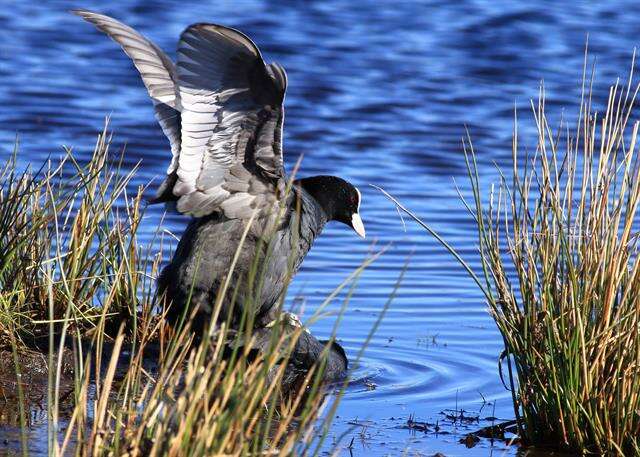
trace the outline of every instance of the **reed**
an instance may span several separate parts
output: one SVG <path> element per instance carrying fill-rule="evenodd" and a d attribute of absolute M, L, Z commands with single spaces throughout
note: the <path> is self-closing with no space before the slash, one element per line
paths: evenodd
<path fill-rule="evenodd" d="M 164 308 L 154 291 L 165 244 L 161 233 L 147 246 L 140 246 L 136 235 L 145 214 L 141 187 L 133 197 L 126 192 L 135 170 L 124 173 L 119 162 L 109 161 L 110 139 L 105 128 L 88 163 L 79 164 L 68 149 L 60 163 L 18 173 L 14 155 L 0 174 L 0 349 L 12 357 L 23 452 L 28 453 L 27 435 L 32 387 L 23 375 L 32 368 L 34 352 L 47 354 L 46 366 L 37 370 L 47 369 L 48 448 L 51 455 L 257 455 L 319 454 L 345 383 L 334 396 L 321 386 L 323 363 L 318 364 L 294 386 L 284 389 L 287 363 L 304 328 L 290 325 L 284 317 L 275 320 L 266 349 L 256 351 L 251 316 L 243 316 L 241 328 L 232 330 L 227 323 L 209 327 L 206 338 L 197 339 L 191 329 L 194 316 L 185 315 L 181 324 L 170 329 L 163 318 Z M 378 256 L 374 255 L 364 261 L 312 315 L 309 322 L 321 317 L 342 289 L 353 287 L 363 269 Z M 213 312 L 220 308 L 225 293 L 235 294 L 240 286 L 259 294 L 260 277 L 258 264 L 250 275 L 251 284 L 231 284 L 219 293 Z"/>
<path fill-rule="evenodd" d="M 434 234 L 461 263 L 481 289 L 506 346 L 500 359 L 501 373 L 513 395 L 514 408 L 523 444 L 554 447 L 575 453 L 640 455 L 640 267 L 637 214 L 640 197 L 640 166 L 637 140 L 638 122 L 632 120 L 639 86 L 633 84 L 633 67 L 626 86 L 617 82 L 610 88 L 603 113 L 597 112 L 592 101 L 593 71 L 589 77 L 585 58 L 582 93 L 575 123 L 563 120 L 553 129 L 547 115 L 543 87 L 537 102 L 530 103 L 536 136 L 531 145 L 523 148 L 516 115 L 512 146 L 512 167 L 509 173 L 499 170 L 499 182 L 483 187 L 474 150 L 468 135 L 463 144 L 473 198 L 465 204 L 475 220 L 482 271 L 476 273 L 450 245 L 415 215 L 403 207 L 417 222 Z"/>

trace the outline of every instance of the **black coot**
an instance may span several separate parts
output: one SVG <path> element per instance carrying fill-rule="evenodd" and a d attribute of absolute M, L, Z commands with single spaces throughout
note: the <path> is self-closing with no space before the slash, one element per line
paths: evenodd
<path fill-rule="evenodd" d="M 296 272 L 302 260 L 327 222 L 334 220 L 347 224 L 364 238 L 365 232 L 359 213 L 361 194 L 355 187 L 341 178 L 330 176 L 317 176 L 295 181 L 289 191 L 283 161 L 282 132 L 284 117 L 283 102 L 287 85 L 287 77 L 283 67 L 276 63 L 266 65 L 257 46 L 242 32 L 223 26 L 203 23 L 190 26 L 180 35 L 176 64 L 160 48 L 131 28 L 107 16 L 86 11 L 74 11 L 120 44 L 138 70 L 154 104 L 156 116 L 171 145 L 172 157 L 166 176 L 153 201 L 173 203 L 179 212 L 193 217 L 180 242 L 172 261 L 163 271 L 159 283 L 159 290 L 172 304 L 173 316 L 182 314 L 186 305 L 197 306 L 202 325 L 210 320 L 212 308 L 221 285 L 230 284 L 228 296 L 235 296 L 235 301 L 227 298 L 217 319 L 230 319 L 237 322 L 242 312 L 252 312 L 257 328 L 262 328 L 273 319 L 274 304 L 280 299 L 289 276 Z M 258 293 L 254 287 L 233 287 L 245 280 L 257 256 L 262 281 Z M 245 236 L 231 278 L 226 278 L 243 236 Z M 305 337 L 309 347 L 320 347 L 318 342 Z"/>

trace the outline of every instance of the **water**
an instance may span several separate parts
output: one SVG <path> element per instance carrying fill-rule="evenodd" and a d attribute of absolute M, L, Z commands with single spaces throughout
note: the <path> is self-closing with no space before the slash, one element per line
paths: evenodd
<path fill-rule="evenodd" d="M 368 183 L 384 187 L 420 215 L 477 267 L 472 223 L 456 193 L 455 186 L 468 190 L 460 140 L 467 125 L 479 155 L 481 173 L 487 183 L 496 177 L 494 162 L 508 166 L 514 102 L 525 119 L 529 99 L 537 96 L 539 80 L 544 79 L 552 119 L 559 119 L 561 106 L 567 107 L 567 116 L 575 112 L 585 41 L 588 32 L 591 53 L 598 58 L 596 100 L 601 107 L 609 82 L 627 74 L 633 47 L 638 43 L 634 2 L 576 3 L 570 6 L 552 2 L 348 2 L 332 0 L 317 2 L 216 1 L 212 2 L 120 0 L 105 8 L 102 2 L 4 2 L 0 12 L 0 157 L 8 157 L 18 132 L 21 162 L 38 162 L 61 153 L 61 144 L 74 146 L 78 159 L 86 158 L 108 114 L 118 147 L 127 144 L 127 167 L 143 160 L 133 186 L 161 178 L 170 159 L 168 144 L 154 120 L 152 106 L 138 75 L 118 46 L 66 11 L 79 6 L 113 15 L 146 34 L 167 51 L 173 52 L 179 32 L 191 22 L 210 21 L 237 27 L 252 36 L 268 59 L 281 62 L 287 70 L 290 82 L 286 100 L 285 153 L 289 168 L 303 154 L 302 175 L 337 174 L 358 185 L 363 194 L 362 213 L 369 238 L 363 242 L 342 225 L 329 225 L 316 243 L 292 286 L 290 299 L 302 296 L 307 310 L 312 310 L 373 250 L 388 245 L 388 250 L 362 277 L 339 330 L 340 340 L 352 357 L 356 354 L 408 261 L 408 268 L 395 300 L 359 366 L 338 411 L 332 438 L 345 433 L 354 455 L 395 455 L 407 448 L 427 455 L 439 452 L 449 455 L 514 455 L 518 450 L 484 442 L 469 450 L 457 442 L 468 426 L 447 426 L 448 435 L 423 434 L 403 428 L 411 414 L 419 421 L 444 421 L 441 411 L 455 407 L 477 412 L 488 401 L 478 416 L 511 419 L 510 396 L 499 380 L 496 361 L 503 345 L 479 292 L 437 243 L 411 223 L 404 224 L 392 205 Z M 152 206 L 147 213 L 142 242 L 156 230 L 164 209 Z M 165 228 L 180 234 L 187 218 L 171 214 L 164 222 Z M 335 318 L 328 318 L 312 328 L 318 336 L 327 336 Z M 33 450 L 44 452 L 45 443 L 39 442 Z"/>

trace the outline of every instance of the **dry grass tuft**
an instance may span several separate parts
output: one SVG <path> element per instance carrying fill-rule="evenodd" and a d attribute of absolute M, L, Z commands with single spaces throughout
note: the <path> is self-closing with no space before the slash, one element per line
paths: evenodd
<path fill-rule="evenodd" d="M 469 139 L 465 140 L 465 153 L 473 196 L 468 208 L 476 223 L 483 274 L 477 275 L 453 248 L 414 215 L 403 207 L 415 220 L 437 237 L 467 270 L 485 295 L 491 313 L 504 339 L 505 349 L 500 362 L 506 366 L 506 379 L 513 393 L 514 406 L 523 443 L 557 447 L 575 453 L 638 455 L 640 451 L 640 269 L 637 214 L 640 197 L 640 164 L 637 140 L 639 122 L 631 121 L 639 87 L 632 85 L 633 71 L 626 86 L 617 83 L 610 87 L 606 108 L 602 114 L 594 110 L 585 70 L 580 109 L 574 126 L 562 121 L 556 130 L 551 127 L 547 116 L 543 88 L 537 103 L 532 103 L 533 119 L 537 134 L 531 153 L 523 153 L 516 121 L 513 138 L 513 164 L 510 177 L 500 171 L 501 181 L 487 189 L 481 185 L 475 152 Z"/>
<path fill-rule="evenodd" d="M 48 448 L 51 455 L 176 455 L 263 455 L 319 454 L 341 395 L 328 396 L 321 382 L 323 364 L 317 365 L 291 388 L 284 389 L 287 363 L 303 328 L 275 324 L 266 350 L 254 351 L 255 336 L 249 327 L 233 332 L 225 323 L 208 330 L 208 338 L 194 339 L 189 315 L 180 327 L 169 329 L 158 312 L 155 283 L 162 256 L 162 242 L 142 248 L 135 237 L 144 213 L 141 187 L 134 197 L 125 192 L 134 172 L 122 173 L 119 164 L 109 163 L 109 139 L 106 132 L 100 135 L 93 155 L 85 166 L 76 162 L 70 150 L 58 165 L 48 164 L 36 172 L 17 173 L 15 160 L 9 162 L 0 174 L 0 351 L 10 354 L 13 380 L 24 454 L 28 452 L 29 409 L 36 376 L 31 376 L 37 359 L 42 363 L 35 368 L 47 374 L 43 386 L 48 416 Z M 361 271 L 377 256 L 373 256 L 354 272 L 309 320 L 316 320 L 339 291 L 354 284 Z M 260 277 L 255 273 L 256 286 L 249 288 L 259 294 Z M 0 381 L 0 390 L 6 399 L 11 394 Z M 223 303 L 220 295 L 213 311 Z M 160 252 L 152 251 L 160 243 Z"/>

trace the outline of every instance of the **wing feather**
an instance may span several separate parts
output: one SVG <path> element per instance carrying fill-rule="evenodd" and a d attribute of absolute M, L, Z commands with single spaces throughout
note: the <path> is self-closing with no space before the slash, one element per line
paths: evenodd
<path fill-rule="evenodd" d="M 176 64 L 156 45 L 131 28 L 110 17 L 78 9 L 76 13 L 93 24 L 119 44 L 134 63 L 154 103 L 156 117 L 171 144 L 172 158 L 167 177 L 158 191 L 158 201 L 177 199 L 177 211 L 199 217 L 219 211 L 229 218 L 248 218 L 257 211 L 263 213 L 271 211 L 283 193 L 285 176 L 282 153 L 283 102 L 287 84 L 286 72 L 279 64 L 265 64 L 259 49 L 247 36 L 236 30 L 213 24 L 196 24 L 189 27 L 180 35 Z"/>
<path fill-rule="evenodd" d="M 167 171 L 168 176 L 161 185 L 156 195 L 158 200 L 167 200 L 172 198 L 171 189 L 176 179 L 175 173 L 178 165 L 178 158 L 181 149 L 180 114 L 180 101 L 177 89 L 177 75 L 174 63 L 159 47 L 130 27 L 108 16 L 84 10 L 74 10 L 73 13 L 81 17 L 92 24 L 121 46 L 124 51 L 131 59 L 139 72 L 143 82 L 153 102 L 155 110 L 155 115 L 165 135 L 169 139 L 172 155 L 172 159 Z"/>
<path fill-rule="evenodd" d="M 174 193 L 180 197 L 179 210 L 194 215 L 201 215 L 204 208 L 216 208 L 231 218 L 247 218 L 255 211 L 269 210 L 277 199 L 275 195 L 283 187 L 284 171 L 282 156 L 282 141 L 283 100 L 286 87 L 286 75 L 279 65 L 266 65 L 258 49 L 250 39 L 238 31 L 213 24 L 196 24 L 186 29 L 181 36 L 178 48 L 177 69 L 179 91 L 182 104 L 182 151 L 180 156 Z M 207 194 L 207 199 L 191 197 L 195 193 Z M 272 198 L 255 198 L 261 194 L 271 194 Z"/>

